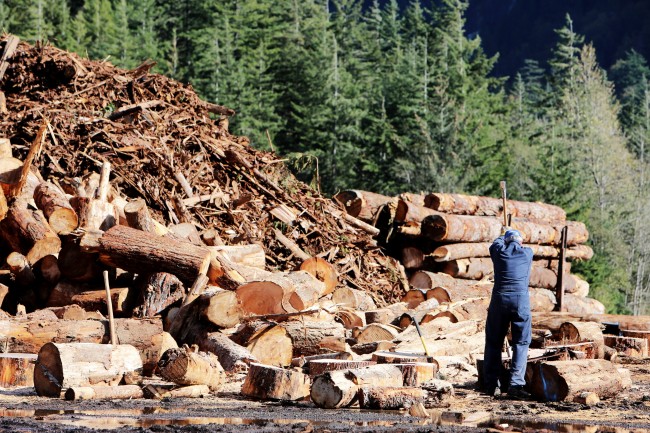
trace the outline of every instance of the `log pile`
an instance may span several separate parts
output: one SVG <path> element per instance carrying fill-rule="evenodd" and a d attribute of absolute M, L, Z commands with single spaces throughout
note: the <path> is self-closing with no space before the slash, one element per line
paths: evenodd
<path fill-rule="evenodd" d="M 503 221 L 503 205 L 500 199 L 457 194 L 431 193 L 427 195 L 403 194 L 398 197 L 389 197 L 358 190 L 349 190 L 337 194 L 334 199 L 343 205 L 349 213 L 375 225 L 381 231 L 378 240 L 390 255 L 400 260 L 411 288 L 421 294 L 407 293 L 403 300 L 408 300 L 411 307 L 417 305 L 416 297 L 425 300 L 434 297 L 440 299 L 440 292 L 445 291 L 444 300 L 453 302 L 474 297 L 490 296 L 493 280 L 493 268 L 489 253 L 491 242 L 499 236 Z M 590 314 L 604 313 L 604 305 L 588 297 L 589 283 L 577 275 L 570 274 L 571 262 L 590 259 L 593 255 L 591 248 L 585 244 L 589 234 L 583 222 L 567 221 L 564 209 L 548 204 L 508 200 L 507 205 L 508 212 L 512 217 L 511 227 L 521 232 L 526 246 L 533 250 L 534 259 L 530 277 L 531 307 L 536 311 L 554 311 L 556 304 L 562 227 L 568 227 L 566 258 L 563 277 L 564 287 L 563 311 Z"/>

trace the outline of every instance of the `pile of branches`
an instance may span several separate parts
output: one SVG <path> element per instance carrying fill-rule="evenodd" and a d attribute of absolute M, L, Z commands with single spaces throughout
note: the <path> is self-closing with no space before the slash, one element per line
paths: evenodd
<path fill-rule="evenodd" d="M 0 45 L 0 112 L 0 136 L 10 139 L 15 158 L 24 160 L 41 130 L 45 129 L 41 154 L 33 161 L 33 167 L 46 179 L 73 193 L 83 177 L 98 171 L 104 161 L 112 164 L 111 183 L 120 195 L 129 199 L 143 198 L 158 220 L 170 225 L 190 221 L 202 231 L 212 230 L 219 242 L 228 245 L 257 243 L 263 246 L 270 267 L 280 271 L 294 269 L 307 257 L 322 257 L 334 265 L 339 275 L 339 283 L 371 293 L 380 305 L 400 298 L 405 288 L 399 267 L 393 259 L 383 255 L 372 238 L 372 228 L 348 216 L 333 202 L 293 177 L 277 155 L 253 149 L 247 138 L 233 135 L 228 131 L 228 118 L 236 114 L 232 109 L 202 101 L 190 86 L 150 72 L 153 62 L 146 62 L 134 70 L 120 69 L 105 61 L 91 61 L 47 44 L 30 45 L 22 42 L 10 48 L 11 36 L 4 36 Z"/>

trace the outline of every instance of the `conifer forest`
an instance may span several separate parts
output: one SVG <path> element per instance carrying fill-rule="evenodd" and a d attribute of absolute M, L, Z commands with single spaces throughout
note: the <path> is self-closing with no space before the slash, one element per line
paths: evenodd
<path fill-rule="evenodd" d="M 553 48 L 539 60 L 521 59 L 522 68 L 508 78 L 493 73 L 500 56 L 485 54 L 479 33 L 470 36 L 466 28 L 467 0 L 440 0 L 426 5 L 418 1 L 289 0 L 0 0 L 0 28 L 27 41 L 44 43 L 125 68 L 134 68 L 148 60 L 157 62 L 153 71 L 192 85 L 205 100 L 233 108 L 238 113 L 229 120 L 232 133 L 249 136 L 254 147 L 274 151 L 291 166 L 296 176 L 329 196 L 343 189 L 361 189 L 389 195 L 405 192 L 450 192 L 500 197 L 499 180 L 508 182 L 509 199 L 547 202 L 565 208 L 570 219 L 586 223 L 595 258 L 574 265 L 573 271 L 591 282 L 591 295 L 603 302 L 611 313 L 650 314 L 650 164 L 646 142 L 650 140 L 650 66 L 644 56 L 632 48 L 605 70 L 599 63 L 599 49 L 582 34 L 569 14 L 554 32 Z M 107 113 L 114 109 L 110 100 L 105 101 Z"/>

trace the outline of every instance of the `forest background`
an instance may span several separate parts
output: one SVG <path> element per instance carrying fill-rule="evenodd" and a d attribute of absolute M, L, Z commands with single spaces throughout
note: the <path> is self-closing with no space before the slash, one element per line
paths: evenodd
<path fill-rule="evenodd" d="M 650 69 L 643 55 L 626 45 L 625 51 L 609 43 L 607 69 L 598 60 L 596 46 L 580 34 L 569 14 L 562 13 L 556 27 L 542 26 L 537 15 L 523 14 L 510 29 L 513 49 L 507 51 L 507 78 L 496 55 L 486 55 L 480 35 L 488 34 L 493 48 L 498 39 L 493 26 L 480 26 L 481 18 L 500 11 L 496 0 L 473 0 L 481 7 L 473 11 L 475 30 L 467 31 L 468 2 L 461 0 L 437 0 L 432 4 L 401 0 L 1 0 L 0 4 L 0 28 L 31 42 L 41 40 L 94 59 L 105 59 L 124 68 L 133 68 L 148 58 L 157 61 L 156 71 L 190 84 L 207 100 L 238 110 L 230 125 L 232 132 L 250 137 L 254 146 L 267 150 L 271 146 L 290 163 L 297 175 L 327 195 L 343 189 L 363 189 L 390 195 L 405 192 L 435 191 L 499 196 L 499 180 L 506 179 L 511 199 L 538 200 L 563 206 L 571 219 L 586 222 L 595 257 L 572 268 L 591 283 L 591 295 L 605 303 L 609 311 L 646 315 L 650 309 L 650 185 L 647 143 L 650 138 Z M 550 36 L 536 39 L 545 51 L 524 59 L 523 41 L 540 28 Z M 524 1 L 511 1 L 508 10 L 527 11 Z M 583 26 L 595 24 L 579 15 Z M 106 101 L 105 111 L 115 109 L 111 101 Z M 544 4 L 584 3 L 558 1 Z"/>

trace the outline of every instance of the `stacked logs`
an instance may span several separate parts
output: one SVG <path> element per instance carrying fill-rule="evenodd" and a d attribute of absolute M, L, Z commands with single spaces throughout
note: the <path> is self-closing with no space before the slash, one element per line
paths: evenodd
<path fill-rule="evenodd" d="M 335 199 L 352 215 L 374 224 L 380 229 L 379 240 L 394 257 L 399 258 L 407 274 L 411 290 L 403 299 L 414 306 L 417 302 L 435 298 L 440 302 L 449 301 L 453 302 L 475 297 L 489 297 L 493 282 L 493 269 L 489 249 L 492 241 L 499 236 L 503 222 L 503 205 L 500 199 L 456 194 L 432 193 L 427 195 L 405 194 L 398 197 L 389 197 L 358 190 L 349 190 L 337 194 Z M 589 282 L 570 272 L 572 262 L 590 259 L 593 255 L 591 248 L 583 243 L 588 239 L 588 232 L 583 222 L 567 221 L 565 211 L 554 205 L 508 200 L 507 209 L 511 217 L 511 226 L 522 234 L 525 245 L 533 250 L 534 258 L 530 276 L 531 305 L 534 311 L 551 311 L 556 309 L 556 291 L 559 284 L 558 272 L 562 229 L 567 226 L 568 231 L 563 278 L 564 294 L 563 311 L 595 314 L 604 312 L 604 306 L 597 301 L 588 297 Z"/>

